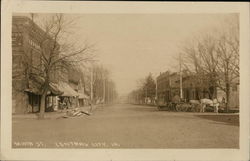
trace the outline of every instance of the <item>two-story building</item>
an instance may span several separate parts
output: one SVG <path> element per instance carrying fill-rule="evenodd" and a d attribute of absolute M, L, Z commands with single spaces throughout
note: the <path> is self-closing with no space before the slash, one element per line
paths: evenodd
<path fill-rule="evenodd" d="M 21 113 L 38 112 L 40 108 L 40 101 L 42 85 L 44 81 L 43 76 L 42 78 L 43 72 L 44 64 L 41 53 L 41 40 L 51 40 L 47 34 L 36 24 L 28 17 L 20 16 L 13 16 L 12 23 L 12 108 L 12 113 Z M 56 96 L 61 94 L 64 92 L 59 90 L 57 86 L 58 80 L 58 73 L 55 69 L 51 71 L 50 76 L 51 81 L 49 85 L 49 90 L 47 94 L 46 107 L 55 105 L 57 101 Z M 49 46 L 53 43 L 50 41 L 46 41 L 45 45 Z M 56 47 L 59 47 L 58 43 Z"/>
<path fill-rule="evenodd" d="M 210 90 L 211 90 L 210 84 L 209 84 L 208 80 L 201 79 L 199 76 L 199 78 L 195 75 L 190 73 L 184 72 L 183 71 L 182 78 L 182 85 L 183 99 L 187 101 L 192 100 L 198 100 L 204 98 L 210 98 L 212 94 Z M 172 73 L 168 71 L 165 72 L 160 74 L 157 78 L 157 91 L 158 101 L 161 105 L 167 102 L 170 102 L 172 98 L 176 95 L 180 96 L 180 74 L 176 72 Z M 229 106 L 232 107 L 239 107 L 239 80 L 235 80 L 230 89 L 230 95 Z M 226 95 L 224 91 L 222 91 L 218 86 L 215 90 L 214 95 L 221 101 L 221 99 L 226 98 Z"/>

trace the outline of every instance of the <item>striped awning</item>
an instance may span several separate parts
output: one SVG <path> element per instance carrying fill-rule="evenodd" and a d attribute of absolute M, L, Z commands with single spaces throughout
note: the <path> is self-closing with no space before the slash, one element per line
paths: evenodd
<path fill-rule="evenodd" d="M 79 96 L 79 93 L 74 90 L 74 89 L 70 87 L 68 83 L 64 82 L 60 82 L 58 83 L 58 87 L 62 92 L 63 90 L 63 94 L 60 96 L 70 97 L 75 96 Z"/>

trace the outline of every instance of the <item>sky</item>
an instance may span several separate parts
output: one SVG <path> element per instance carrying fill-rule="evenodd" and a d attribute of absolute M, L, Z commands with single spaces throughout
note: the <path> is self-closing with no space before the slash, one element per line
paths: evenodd
<path fill-rule="evenodd" d="M 118 93 L 125 94 L 137 88 L 137 80 L 146 77 L 151 72 L 155 78 L 161 72 L 168 70 L 174 71 L 178 70 L 178 63 L 176 60 L 180 51 L 180 46 L 191 38 L 196 34 L 207 30 L 213 26 L 218 25 L 222 17 L 215 14 L 158 14 L 95 14 L 91 15 L 84 15 L 79 18 L 78 25 L 80 26 L 79 31 L 79 36 L 86 37 L 91 42 L 96 42 L 98 50 L 99 60 L 102 63 L 111 70 L 112 78 L 115 82 L 117 87 Z"/>
<path fill-rule="evenodd" d="M 168 70 L 174 71 L 178 71 L 178 63 L 176 59 L 180 51 L 180 47 L 196 35 L 210 29 L 215 26 L 219 25 L 225 14 L 80 14 L 73 14 L 64 16 L 69 19 L 75 19 L 74 27 L 72 29 L 72 38 L 81 42 L 87 41 L 95 44 L 98 62 L 111 71 L 111 76 L 115 83 L 119 94 L 126 94 L 137 88 L 137 81 L 145 77 L 151 72 L 155 78 L 160 72 L 164 72 Z"/>

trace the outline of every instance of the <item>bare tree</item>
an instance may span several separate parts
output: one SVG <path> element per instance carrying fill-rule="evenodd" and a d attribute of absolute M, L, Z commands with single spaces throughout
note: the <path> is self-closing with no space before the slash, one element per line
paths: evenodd
<path fill-rule="evenodd" d="M 109 70 L 102 65 L 98 64 L 94 64 L 92 67 L 93 77 L 93 92 L 94 100 L 99 101 L 101 100 L 104 103 L 109 103 L 113 102 L 116 97 L 117 97 L 117 93 L 116 89 L 115 84 L 112 79 L 110 70 Z"/>
<path fill-rule="evenodd" d="M 29 26 L 27 26 L 29 29 L 30 35 L 33 35 L 31 43 L 35 48 L 26 48 L 24 54 L 26 58 L 24 59 L 23 63 L 25 66 L 26 76 L 34 81 L 39 82 L 40 87 L 41 100 L 39 118 L 44 118 L 46 96 L 48 92 L 51 88 L 51 84 L 57 80 L 64 79 L 69 69 L 76 68 L 94 59 L 93 50 L 93 45 L 90 45 L 83 42 L 80 46 L 76 46 L 76 44 L 65 41 L 69 33 L 67 31 L 70 27 L 74 20 L 66 20 L 63 14 L 54 14 L 50 16 L 44 21 L 42 23 L 42 29 L 34 23 L 34 14 L 31 14 L 32 19 Z M 36 16 L 40 16 L 37 13 Z"/>
<path fill-rule="evenodd" d="M 226 94 L 226 99 L 227 101 L 226 108 L 228 111 L 228 101 L 230 98 L 230 89 L 232 84 L 234 83 L 235 79 L 239 78 L 239 24 L 237 15 L 230 15 L 229 18 L 224 21 L 224 25 L 222 28 L 218 28 L 216 32 L 212 34 L 208 32 L 202 35 L 200 39 L 196 39 L 191 45 L 190 43 L 182 48 L 183 54 L 183 59 L 184 67 L 190 71 L 191 73 L 195 73 L 197 79 L 202 83 L 204 88 L 208 91 L 211 98 L 217 97 L 216 92 L 217 87 L 223 90 Z"/>
<path fill-rule="evenodd" d="M 227 21 L 228 26 L 229 26 L 228 30 L 222 32 L 218 39 L 217 50 L 218 56 L 219 54 L 218 61 L 219 63 L 217 67 L 217 72 L 220 73 L 218 79 L 218 84 L 219 88 L 223 90 L 226 94 L 226 108 L 227 112 L 229 110 L 228 105 L 230 98 L 230 89 L 235 82 L 236 82 L 239 77 L 239 25 L 238 18 L 236 17 L 232 17 L 229 22 Z"/>
<path fill-rule="evenodd" d="M 216 70 L 218 63 L 218 54 L 216 51 L 216 42 L 214 41 L 214 37 L 213 37 L 209 35 L 206 35 L 199 39 L 198 40 L 197 38 L 195 43 L 188 46 L 183 47 L 183 63 L 184 69 L 188 70 L 191 73 L 195 73 L 195 76 L 201 89 L 208 92 L 210 98 L 212 98 L 216 97 L 216 87 L 217 75 Z"/>

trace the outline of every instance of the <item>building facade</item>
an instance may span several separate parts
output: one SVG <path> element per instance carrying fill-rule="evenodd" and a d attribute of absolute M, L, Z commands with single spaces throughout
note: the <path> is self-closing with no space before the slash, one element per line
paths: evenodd
<path fill-rule="evenodd" d="M 13 16 L 12 23 L 12 113 L 20 113 L 39 112 L 41 92 L 41 84 L 44 80 L 42 78 L 36 79 L 32 78 L 30 73 L 35 73 L 36 68 L 39 69 L 43 68 L 43 63 L 41 57 L 41 48 L 39 43 L 41 39 L 47 38 L 47 36 L 43 30 L 30 19 L 28 17 L 18 16 Z M 53 97 L 61 93 L 56 86 L 58 73 L 54 71 L 49 74 L 51 74 L 51 83 L 49 89 L 48 96 Z M 50 101 L 54 102 L 55 98 L 51 98 L 47 97 L 47 108 Z"/>
<path fill-rule="evenodd" d="M 38 73 L 38 69 L 43 69 L 40 71 L 44 71 L 44 63 L 43 54 L 48 57 L 46 50 L 50 50 L 51 45 L 54 45 L 55 41 L 53 41 L 51 37 L 29 18 L 22 16 L 13 16 L 12 23 L 12 113 L 14 114 L 36 112 L 40 112 L 40 104 L 42 84 L 44 84 L 43 73 Z M 65 101 L 67 104 L 66 108 L 75 107 L 79 107 L 81 102 L 82 106 L 87 104 L 87 100 L 90 98 L 84 93 L 84 90 L 80 83 L 80 75 L 79 71 L 72 69 L 51 69 L 50 76 L 49 90 L 46 97 L 46 105 L 45 110 L 46 112 L 55 111 L 59 109 L 65 108 L 65 106 L 61 106 Z M 53 58 L 58 58 L 60 53 L 59 54 L 60 45 L 56 42 L 55 56 L 53 54 Z M 39 75 L 33 77 L 32 74 L 36 73 L 35 74 Z M 45 52 L 41 53 L 42 50 L 45 50 Z"/>
<path fill-rule="evenodd" d="M 201 81 L 200 80 L 197 76 L 183 72 L 182 79 L 182 83 L 183 99 L 188 102 L 190 100 L 198 100 L 203 98 L 207 98 L 211 99 L 211 91 L 209 91 L 211 88 L 209 82 L 205 80 Z M 165 72 L 160 74 L 157 78 L 157 89 L 158 103 L 160 104 L 164 104 L 171 101 L 172 98 L 176 95 L 180 96 L 180 77 L 179 73 L 171 73 L 168 71 Z M 236 80 L 232 85 L 230 88 L 230 98 L 228 102 L 229 103 L 229 107 L 234 108 L 238 108 L 239 106 L 239 81 Z M 217 87 L 214 93 L 216 98 L 221 102 L 222 102 L 222 100 L 226 98 L 226 94 L 224 91 Z"/>

